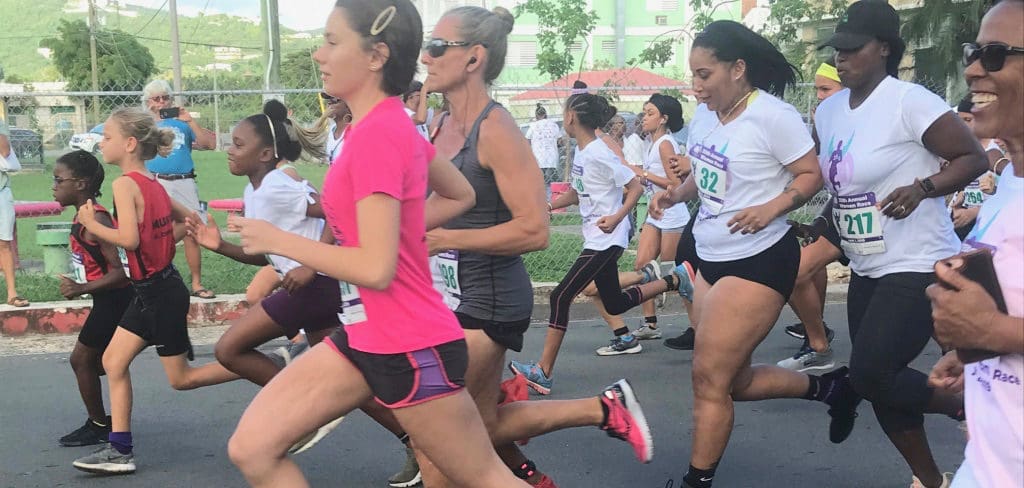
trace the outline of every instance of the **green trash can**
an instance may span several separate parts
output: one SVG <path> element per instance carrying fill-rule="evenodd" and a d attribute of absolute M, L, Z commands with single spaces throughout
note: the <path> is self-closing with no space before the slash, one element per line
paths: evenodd
<path fill-rule="evenodd" d="M 71 232 L 72 224 L 67 222 L 45 222 L 36 224 L 36 244 L 42 247 L 43 252 L 44 272 L 48 275 L 58 276 L 62 274 L 67 274 L 71 272 L 71 267 L 69 247 L 69 237 Z"/>

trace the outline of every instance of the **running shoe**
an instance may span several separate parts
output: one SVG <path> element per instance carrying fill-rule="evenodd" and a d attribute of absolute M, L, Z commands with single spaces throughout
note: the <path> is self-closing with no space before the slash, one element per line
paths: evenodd
<path fill-rule="evenodd" d="M 681 297 L 691 302 L 693 301 L 695 273 L 690 263 L 685 261 L 671 270 L 677 279 L 677 291 Z"/>
<path fill-rule="evenodd" d="M 301 453 L 313 447 L 338 426 L 343 421 L 344 415 L 332 421 L 307 435 L 289 449 L 288 453 L 293 455 Z"/>
<path fill-rule="evenodd" d="M 549 478 L 546 474 L 542 474 L 541 479 L 537 483 L 532 485 L 537 488 L 557 488 L 557 486 L 550 477 Z"/>
<path fill-rule="evenodd" d="M 304 339 L 298 342 L 291 342 L 289 345 L 280 347 L 271 352 L 264 354 L 280 369 L 282 369 L 291 363 L 300 355 L 309 349 L 309 343 Z"/>
<path fill-rule="evenodd" d="M 596 350 L 596 354 L 600 356 L 610 356 L 626 354 L 636 354 L 643 350 L 638 338 L 632 335 L 626 335 L 613 338 L 608 346 L 604 346 Z M 627 336 L 629 339 L 622 339 Z"/>
<path fill-rule="evenodd" d="M 136 472 L 136 466 L 134 462 L 134 457 L 132 453 L 122 454 L 111 446 L 107 446 L 95 451 L 89 455 L 78 459 L 73 462 L 73 466 L 77 469 L 87 472 L 97 474 L 117 475 L 122 474 L 130 474 Z"/>
<path fill-rule="evenodd" d="M 520 374 L 524 376 L 529 386 L 538 393 L 542 395 L 550 395 L 552 384 L 552 378 L 547 377 L 537 363 L 529 363 L 511 360 L 509 364 L 509 369 L 515 374 Z"/>
<path fill-rule="evenodd" d="M 853 429 L 855 421 L 858 415 L 856 410 L 862 399 L 854 390 L 850 382 L 848 367 L 844 366 L 834 371 L 822 375 L 821 377 L 830 379 L 833 385 L 832 390 L 823 401 L 830 406 L 828 413 L 831 418 L 829 428 L 829 438 L 832 443 L 838 444 L 847 439 Z"/>
<path fill-rule="evenodd" d="M 804 372 L 814 370 L 831 370 L 835 365 L 833 350 L 830 348 L 825 352 L 821 353 L 814 351 L 806 342 L 794 356 L 781 360 L 776 364 L 780 367 L 799 372 Z"/>
<path fill-rule="evenodd" d="M 649 324 L 645 324 L 645 325 L 635 330 L 632 334 L 635 337 L 640 340 L 647 340 L 660 339 L 662 335 L 660 329 L 650 327 Z"/>
<path fill-rule="evenodd" d="M 679 336 L 665 340 L 664 345 L 672 349 L 681 350 L 694 350 L 695 333 L 695 329 L 689 327 Z"/>
<path fill-rule="evenodd" d="M 794 338 L 802 340 L 806 340 L 806 332 L 804 324 L 802 322 L 786 326 L 784 330 L 786 334 Z"/>
<path fill-rule="evenodd" d="M 422 480 L 421 472 L 414 454 L 414 450 L 410 447 L 405 447 L 406 459 L 403 468 L 388 479 L 389 486 L 393 488 L 407 488 L 421 484 Z"/>
<path fill-rule="evenodd" d="M 953 473 L 945 472 L 947 473 L 942 473 L 942 482 L 939 488 L 949 488 L 951 484 L 953 476 Z M 915 476 L 912 476 L 912 482 L 909 488 L 926 488 L 924 484 Z"/>
<path fill-rule="evenodd" d="M 643 277 L 640 282 L 641 285 L 659 280 L 662 276 L 659 262 L 655 260 L 651 260 L 642 267 L 640 271 Z"/>
<path fill-rule="evenodd" d="M 106 426 L 101 426 L 95 423 L 91 418 L 87 418 L 83 426 L 59 439 L 60 445 L 66 447 L 77 447 L 101 444 L 108 442 L 108 436 L 111 431 L 111 421 L 109 416 L 106 416 Z"/>
<path fill-rule="evenodd" d="M 627 380 L 622 379 L 607 388 L 602 392 L 601 399 L 606 408 L 607 414 L 605 425 L 601 427 L 610 436 L 626 441 L 632 446 L 639 461 L 643 463 L 649 463 L 653 456 L 653 440 L 645 417 L 631 386 Z"/>

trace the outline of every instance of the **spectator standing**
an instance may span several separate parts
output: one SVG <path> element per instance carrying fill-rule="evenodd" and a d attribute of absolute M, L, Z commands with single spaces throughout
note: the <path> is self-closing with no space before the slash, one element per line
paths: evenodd
<path fill-rule="evenodd" d="M 205 209 L 201 208 L 196 180 L 195 165 L 192 155 L 193 143 L 198 150 L 213 150 L 216 144 L 214 134 L 201 127 L 192 117 L 186 107 L 175 105 L 170 85 L 164 80 L 152 80 L 144 87 L 142 96 L 144 106 L 158 118 L 157 127 L 171 129 L 176 134 L 171 153 L 166 156 L 158 156 L 146 162 L 147 169 L 155 175 L 170 197 L 190 210 L 200 215 L 205 221 L 206 215 Z M 192 296 L 208 299 L 217 297 L 214 292 L 205 288 L 201 281 L 201 249 L 194 240 L 186 239 L 183 242 L 187 262 L 190 271 Z M 172 111 L 178 108 L 176 116 Z"/>
<path fill-rule="evenodd" d="M 550 183 L 560 181 L 558 162 L 559 158 L 558 147 L 558 141 L 561 135 L 561 130 L 556 123 L 548 118 L 546 109 L 538 102 L 535 114 L 536 119 L 528 128 L 526 136 L 530 143 L 532 151 L 542 171 L 549 198 L 550 198 Z"/>
<path fill-rule="evenodd" d="M 11 190 L 9 173 L 20 169 L 20 164 L 13 148 L 9 129 L 4 121 L 0 119 L 0 267 L 3 271 L 7 287 L 7 304 L 16 307 L 26 307 L 30 304 L 28 300 L 18 295 L 15 285 L 15 271 L 13 247 L 15 215 L 13 195 Z"/>

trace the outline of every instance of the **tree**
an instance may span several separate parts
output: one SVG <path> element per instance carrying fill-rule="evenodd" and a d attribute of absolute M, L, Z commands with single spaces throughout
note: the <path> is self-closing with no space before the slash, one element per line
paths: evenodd
<path fill-rule="evenodd" d="M 147 48 L 139 43 L 134 37 L 121 30 L 96 30 L 97 62 L 99 89 L 105 91 L 125 90 L 130 91 L 141 90 L 149 78 L 157 72 L 154 59 Z M 69 22 L 61 19 L 57 37 L 44 39 L 39 45 L 52 50 L 52 60 L 54 65 L 69 84 L 68 89 L 73 91 L 92 90 L 89 28 L 83 20 Z"/>
<path fill-rule="evenodd" d="M 938 82 L 942 84 L 952 83 L 956 86 L 962 86 L 962 43 L 974 41 L 980 26 L 980 22 L 984 14 L 995 2 L 991 0 L 928 0 L 920 7 L 903 16 L 902 34 L 908 44 L 917 46 L 922 55 L 926 53 L 927 63 L 916 62 L 918 81 Z M 920 79 L 925 77 L 939 78 L 930 80 Z"/>
<path fill-rule="evenodd" d="M 571 51 L 572 44 L 579 41 L 586 44 L 586 38 L 595 27 L 599 17 L 596 11 L 587 9 L 587 0 L 528 0 L 514 8 L 517 17 L 525 13 L 537 15 L 539 30 L 537 37 L 540 49 L 537 56 L 537 70 L 546 74 L 553 80 L 565 77 L 576 65 L 578 70 L 582 70 L 582 59 L 577 63 Z"/>

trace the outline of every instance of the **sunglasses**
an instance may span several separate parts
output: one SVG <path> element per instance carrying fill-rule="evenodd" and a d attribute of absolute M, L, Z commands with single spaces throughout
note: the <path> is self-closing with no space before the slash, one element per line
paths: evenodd
<path fill-rule="evenodd" d="M 467 47 L 471 45 L 471 43 L 467 41 L 450 41 L 438 38 L 434 38 L 427 41 L 423 44 L 422 50 L 432 57 L 437 58 L 443 56 L 449 47 Z"/>
<path fill-rule="evenodd" d="M 149 100 L 153 102 L 165 102 L 170 101 L 172 97 L 169 95 L 164 94 L 166 95 L 160 95 L 152 97 Z"/>
<path fill-rule="evenodd" d="M 1000 71 L 1003 67 L 1007 56 L 1024 54 L 1024 47 L 1013 47 L 1003 43 L 991 43 L 980 46 L 975 43 L 963 43 L 963 63 L 965 67 L 971 65 L 976 61 L 980 60 L 982 66 L 988 73 Z"/>

